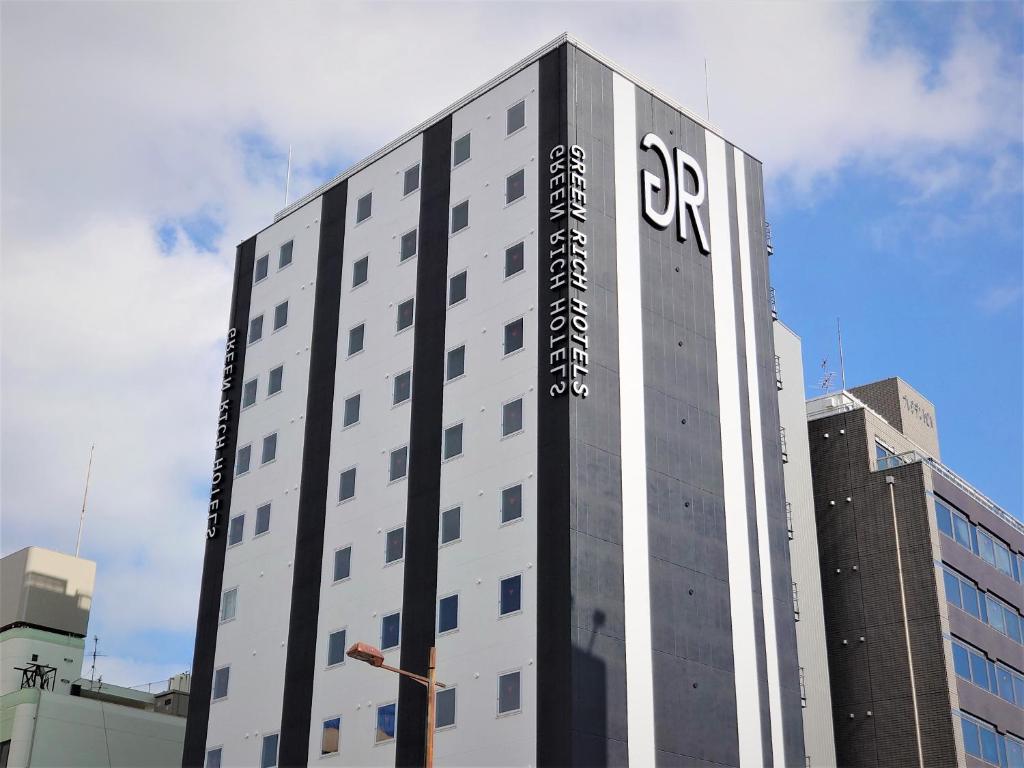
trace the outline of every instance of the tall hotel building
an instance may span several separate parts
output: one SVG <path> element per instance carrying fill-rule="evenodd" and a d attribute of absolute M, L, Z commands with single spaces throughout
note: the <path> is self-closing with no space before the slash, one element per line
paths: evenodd
<path fill-rule="evenodd" d="M 238 249 L 184 758 L 184 765 L 423 765 L 425 692 L 417 683 L 344 657 L 344 648 L 359 640 L 381 647 L 388 664 L 425 674 L 432 645 L 438 657 L 436 760 L 441 765 L 801 766 L 805 763 L 760 163 L 704 122 L 564 35 L 287 209 Z"/>

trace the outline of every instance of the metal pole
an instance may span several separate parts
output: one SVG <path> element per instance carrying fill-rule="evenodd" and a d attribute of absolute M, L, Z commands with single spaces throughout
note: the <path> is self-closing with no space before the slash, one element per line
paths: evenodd
<path fill-rule="evenodd" d="M 93 444 L 90 450 L 90 458 L 88 463 L 87 474 L 84 493 L 76 544 L 75 557 L 79 556 L 81 540 L 83 531 L 87 497 L 91 472 L 91 467 L 95 445 Z"/>
<path fill-rule="evenodd" d="M 425 764 L 425 768 L 432 768 L 433 764 L 435 717 L 435 689 L 436 648 L 432 646 L 429 653 L 428 681 L 427 686 L 427 710 Z"/>
<path fill-rule="evenodd" d="M 841 332 L 841 327 L 840 318 L 837 317 L 837 330 L 840 358 L 840 362 L 842 386 L 844 391 L 846 390 L 845 363 Z"/>

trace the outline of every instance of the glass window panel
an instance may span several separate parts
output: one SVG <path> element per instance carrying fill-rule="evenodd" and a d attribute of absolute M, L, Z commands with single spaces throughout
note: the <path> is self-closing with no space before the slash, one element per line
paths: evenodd
<path fill-rule="evenodd" d="M 257 397 L 258 379 L 255 378 L 248 381 L 243 385 L 242 400 L 242 407 L 245 408 L 254 404 Z"/>
<path fill-rule="evenodd" d="M 268 276 L 269 268 L 269 254 L 265 254 L 257 259 L 254 269 L 254 282 L 259 282 Z"/>
<path fill-rule="evenodd" d="M 952 647 L 954 666 L 957 675 L 968 680 L 972 680 L 970 662 L 970 657 L 967 649 L 958 643 L 953 642 Z"/>
<path fill-rule="evenodd" d="M 268 531 L 270 527 L 271 504 L 267 503 L 257 508 L 254 534 L 259 535 Z"/>
<path fill-rule="evenodd" d="M 288 302 L 285 301 L 275 307 L 274 324 L 274 331 L 278 330 L 286 325 L 288 320 Z"/>
<path fill-rule="evenodd" d="M 1006 633 L 1006 628 L 1004 618 L 1004 613 L 1001 604 L 990 596 L 986 596 L 988 612 L 988 623 L 1000 632 Z"/>
<path fill-rule="evenodd" d="M 273 395 L 281 391 L 283 384 L 283 366 L 278 366 L 270 371 L 268 379 L 268 396 Z"/>
<path fill-rule="evenodd" d="M 509 175 L 506 179 L 506 204 L 511 203 L 521 198 L 525 195 L 525 171 L 521 169 Z"/>
<path fill-rule="evenodd" d="M 402 559 L 404 554 L 404 527 L 400 527 L 389 531 L 386 535 L 386 548 L 385 559 L 386 563 L 391 563 Z"/>
<path fill-rule="evenodd" d="M 458 540 L 461 535 L 461 507 L 454 507 L 454 508 L 443 511 L 441 517 L 440 532 L 441 544 L 446 544 Z"/>
<path fill-rule="evenodd" d="M 288 266 L 293 261 L 293 241 L 289 241 L 280 247 L 279 256 L 279 269 Z"/>
<path fill-rule="evenodd" d="M 963 602 L 963 609 L 970 613 L 977 618 L 981 618 L 978 602 L 978 593 L 975 587 L 965 582 L 961 581 L 961 590 Z"/>
<path fill-rule="evenodd" d="M 525 101 L 521 101 L 508 108 L 506 119 L 506 134 L 509 135 L 522 128 L 525 124 Z"/>
<path fill-rule="evenodd" d="M 345 658 L 346 642 L 346 630 L 339 630 L 329 634 L 328 643 L 328 655 L 327 660 L 328 666 L 336 665 L 344 662 Z"/>
<path fill-rule="evenodd" d="M 414 299 L 409 299 L 398 305 L 396 325 L 396 330 L 401 331 L 413 325 L 414 319 Z"/>
<path fill-rule="evenodd" d="M 358 422 L 360 417 L 360 404 L 361 398 L 358 393 L 346 399 L 344 405 L 343 426 L 350 426 Z"/>
<path fill-rule="evenodd" d="M 967 549 L 972 549 L 970 534 L 970 524 L 961 515 L 953 514 L 954 534 L 956 541 Z"/>
<path fill-rule="evenodd" d="M 501 580 L 500 585 L 500 615 L 504 615 L 521 610 L 521 585 L 522 579 L 521 575 L 515 575 Z"/>
<path fill-rule="evenodd" d="M 407 195 L 417 190 L 420 184 L 420 165 L 418 163 L 404 172 L 403 186 L 403 195 Z"/>
<path fill-rule="evenodd" d="M 220 621 L 227 621 L 235 618 L 237 606 L 237 588 L 233 588 L 223 592 L 220 617 Z"/>
<path fill-rule="evenodd" d="M 1017 614 L 1012 609 L 1004 608 L 1004 622 L 1006 634 L 1020 644 L 1022 639 L 1020 620 Z"/>
<path fill-rule="evenodd" d="M 277 432 L 264 437 L 262 447 L 261 463 L 265 464 L 275 460 L 276 459 L 277 439 Z"/>
<path fill-rule="evenodd" d="M 965 750 L 968 754 L 977 757 L 981 757 L 981 746 L 979 730 L 977 725 L 971 721 L 961 718 L 962 731 Z"/>
<path fill-rule="evenodd" d="M 456 707 L 456 688 L 447 688 L 436 692 L 435 721 L 435 727 L 439 729 L 450 726 L 455 725 Z"/>
<path fill-rule="evenodd" d="M 501 499 L 501 522 L 505 523 L 522 517 L 522 488 L 521 483 L 502 490 Z"/>
<path fill-rule="evenodd" d="M 989 689 L 988 667 L 985 659 L 977 653 L 969 652 L 971 671 L 970 679 L 977 685 L 982 688 Z"/>
<path fill-rule="evenodd" d="M 982 759 L 995 765 L 999 765 L 998 740 L 995 732 L 987 728 L 980 728 Z"/>
<path fill-rule="evenodd" d="M 395 481 L 406 477 L 408 466 L 408 447 L 404 446 L 391 452 L 389 466 L 389 481 Z"/>
<path fill-rule="evenodd" d="M 508 436 L 523 430 L 523 400 L 520 398 L 502 406 L 502 436 Z"/>
<path fill-rule="evenodd" d="M 467 272 L 463 271 L 449 278 L 449 297 L 448 301 L 449 307 L 467 298 Z"/>
<path fill-rule="evenodd" d="M 1014 695 L 1016 704 L 1020 707 L 1024 708 L 1024 676 L 1014 674 L 1013 678 Z"/>
<path fill-rule="evenodd" d="M 463 201 L 452 208 L 451 217 L 451 231 L 453 234 L 460 231 L 468 226 L 469 222 L 469 201 Z"/>
<path fill-rule="evenodd" d="M 349 335 L 348 355 L 353 355 L 363 350 L 364 346 L 365 324 L 360 324 L 350 330 Z"/>
<path fill-rule="evenodd" d="M 1010 703 L 1014 703 L 1013 677 L 1009 670 L 1000 666 L 996 666 L 996 676 L 998 692 L 999 696 Z"/>
<path fill-rule="evenodd" d="M 369 193 L 358 199 L 357 203 L 356 220 L 356 224 L 364 221 L 370 217 L 372 213 L 372 193 Z"/>
<path fill-rule="evenodd" d="M 356 473 L 356 468 L 351 468 L 341 473 L 340 480 L 339 500 L 342 501 L 353 497 L 355 493 Z"/>
<path fill-rule="evenodd" d="M 377 743 L 385 742 L 394 739 L 396 726 L 396 704 L 393 703 L 380 706 L 377 709 L 375 741 Z"/>
<path fill-rule="evenodd" d="M 393 383 L 393 404 L 398 404 L 409 400 L 411 393 L 411 371 L 406 371 L 395 376 Z"/>
<path fill-rule="evenodd" d="M 441 599 L 438 606 L 438 634 L 453 630 L 458 627 L 458 595 L 452 595 Z"/>
<path fill-rule="evenodd" d="M 238 544 L 242 541 L 244 533 L 244 515 L 238 515 L 230 520 L 228 532 L 228 545 Z"/>
<path fill-rule="evenodd" d="M 518 711 L 521 707 L 520 700 L 520 672 L 516 671 L 499 676 L 498 685 L 498 713 L 500 714 Z"/>
<path fill-rule="evenodd" d="M 244 474 L 250 470 L 251 460 L 251 445 L 247 445 L 238 449 L 236 460 L 236 475 Z"/>
<path fill-rule="evenodd" d="M 520 318 L 507 324 L 504 329 L 503 349 L 505 356 L 522 348 L 524 341 L 524 320 Z"/>
<path fill-rule="evenodd" d="M 213 685 L 213 699 L 216 700 L 226 697 L 228 693 L 230 672 L 230 667 L 223 667 L 215 671 Z"/>
<path fill-rule="evenodd" d="M 443 459 L 449 459 L 462 454 L 463 450 L 463 424 L 458 424 L 448 428 L 444 432 L 444 444 Z"/>
<path fill-rule="evenodd" d="M 506 249 L 505 254 L 505 277 L 509 277 L 520 272 L 524 269 L 524 243 L 520 242 Z"/>
<path fill-rule="evenodd" d="M 339 751 L 340 743 L 340 728 L 341 718 L 339 717 L 323 721 L 321 747 L 321 755 L 335 754 Z"/>
<path fill-rule="evenodd" d="M 334 556 L 334 564 L 333 575 L 334 581 L 338 581 L 349 578 L 351 571 L 351 547 L 347 547 L 336 550 Z"/>
<path fill-rule="evenodd" d="M 261 755 L 260 768 L 276 768 L 278 761 L 278 750 L 279 734 L 271 734 L 263 737 Z"/>
<path fill-rule="evenodd" d="M 1010 555 L 1009 551 L 1001 544 L 995 542 L 994 547 L 995 566 L 1006 575 L 1013 577 L 1013 571 L 1011 566 Z"/>
<path fill-rule="evenodd" d="M 1024 744 L 1014 739 L 1008 737 L 1005 739 L 1007 758 L 1007 768 L 1024 768 Z"/>
<path fill-rule="evenodd" d="M 451 380 L 463 375 L 465 371 L 465 347 L 464 345 L 448 351 L 447 358 L 447 366 L 446 379 Z"/>
<path fill-rule="evenodd" d="M 208 751 L 206 759 L 206 768 L 222 768 L 222 748 L 217 748 Z"/>
<path fill-rule="evenodd" d="M 381 650 L 388 649 L 398 646 L 400 638 L 400 613 L 393 613 L 383 617 L 381 625 Z"/>
<path fill-rule="evenodd" d="M 952 515 L 948 507 L 936 499 L 935 502 L 936 515 L 938 527 L 941 532 L 950 537 L 953 537 L 952 519 Z"/>
<path fill-rule="evenodd" d="M 979 530 L 978 534 L 979 556 L 991 564 L 995 566 L 995 555 L 993 549 L 993 540 L 985 533 Z"/>
<path fill-rule="evenodd" d="M 368 281 L 368 256 L 364 256 L 355 262 L 353 266 L 353 273 L 352 288 L 357 287 Z"/>
<path fill-rule="evenodd" d="M 417 252 L 417 231 L 415 229 L 402 236 L 400 243 L 400 261 L 403 262 L 415 256 Z"/>
<path fill-rule="evenodd" d="M 263 315 L 260 315 L 251 319 L 249 326 L 248 343 L 254 343 L 262 338 L 263 326 Z"/>
<path fill-rule="evenodd" d="M 469 133 L 455 140 L 453 150 L 453 166 L 456 166 L 469 159 L 471 154 L 471 137 Z"/>

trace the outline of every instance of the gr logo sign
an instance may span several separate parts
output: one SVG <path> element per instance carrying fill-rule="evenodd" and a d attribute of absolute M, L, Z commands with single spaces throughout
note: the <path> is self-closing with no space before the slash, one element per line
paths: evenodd
<path fill-rule="evenodd" d="M 641 192 L 644 218 L 661 231 L 667 229 L 675 217 L 677 224 L 677 236 L 680 241 L 685 241 L 688 236 L 687 217 L 692 220 L 700 252 L 710 254 L 710 245 L 697 209 L 704 203 L 706 193 L 703 172 L 695 159 L 678 148 L 673 149 L 671 158 L 669 150 L 660 137 L 653 133 L 647 133 L 640 142 L 641 149 L 654 152 L 659 156 L 664 173 L 662 178 L 647 170 L 641 171 Z M 666 189 L 665 209 L 660 211 L 655 208 L 655 193 Z M 694 181 L 694 192 L 688 192 L 684 180 L 688 169 Z"/>

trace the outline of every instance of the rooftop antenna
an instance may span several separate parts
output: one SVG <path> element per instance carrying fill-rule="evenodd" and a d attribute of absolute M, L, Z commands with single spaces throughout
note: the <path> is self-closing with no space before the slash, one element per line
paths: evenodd
<path fill-rule="evenodd" d="M 829 363 L 828 358 L 823 358 L 820 366 L 823 374 L 821 380 L 820 378 L 819 386 L 823 393 L 827 393 L 830 392 L 834 382 L 835 373 L 827 370 Z"/>
<path fill-rule="evenodd" d="M 288 155 L 286 177 L 285 199 L 284 202 L 285 207 L 287 207 L 289 198 L 290 186 L 290 179 L 292 160 L 292 144 L 289 145 Z"/>
<path fill-rule="evenodd" d="M 706 56 L 704 60 L 705 78 L 706 106 L 707 118 L 709 122 L 711 121 L 710 100 L 709 73 L 709 63 Z"/>
<path fill-rule="evenodd" d="M 91 446 L 84 493 L 76 544 L 75 557 L 79 557 L 86 510 L 86 504 L 91 473 L 91 467 L 95 445 Z"/>
<path fill-rule="evenodd" d="M 96 663 L 97 657 L 101 657 L 105 654 L 98 654 L 98 636 L 94 635 L 94 647 L 91 655 L 92 657 L 90 680 L 90 689 L 94 689 L 96 681 Z M 102 674 L 99 679 L 100 684 L 102 685 Z"/>
<path fill-rule="evenodd" d="M 837 331 L 840 359 L 841 381 L 843 390 L 846 391 L 845 365 L 842 339 L 840 318 L 837 317 Z"/>

